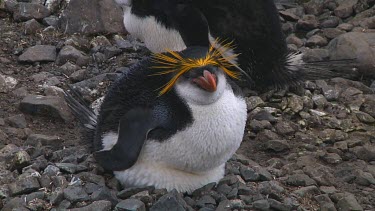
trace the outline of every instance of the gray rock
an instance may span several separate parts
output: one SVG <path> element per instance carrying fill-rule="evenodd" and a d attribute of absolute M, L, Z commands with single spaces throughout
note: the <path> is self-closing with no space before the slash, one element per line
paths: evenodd
<path fill-rule="evenodd" d="M 302 19 L 298 20 L 297 24 L 297 28 L 303 30 L 307 31 L 312 30 L 319 27 L 319 23 L 315 16 L 313 15 L 304 15 Z"/>
<path fill-rule="evenodd" d="M 43 19 L 43 24 L 44 24 L 48 26 L 58 27 L 59 18 L 55 16 L 52 15 Z"/>
<path fill-rule="evenodd" d="M 305 3 L 304 2 L 303 6 L 305 10 L 306 14 L 316 15 L 320 15 L 323 11 L 324 7 L 324 5 L 321 0 L 312 0 Z"/>
<path fill-rule="evenodd" d="M 343 0 L 339 5 L 334 11 L 335 15 L 338 17 L 342 18 L 346 18 L 352 15 L 354 11 L 354 6 L 357 4 L 358 0 Z"/>
<path fill-rule="evenodd" d="M 28 92 L 26 88 L 25 87 L 21 87 L 19 88 L 12 91 L 14 92 L 12 92 L 14 96 L 22 98 L 23 97 L 27 96 L 28 94 Z"/>
<path fill-rule="evenodd" d="M 110 201 L 113 206 L 117 204 L 119 201 L 114 193 L 109 189 L 105 187 L 101 188 L 92 193 L 91 196 L 92 201 L 104 200 L 109 201 Z"/>
<path fill-rule="evenodd" d="M 292 209 L 292 207 L 284 204 L 274 199 L 268 199 L 268 202 L 270 206 L 270 208 L 272 208 L 276 210 L 283 211 L 291 211 Z"/>
<path fill-rule="evenodd" d="M 334 204 L 329 197 L 328 194 L 321 194 L 323 195 L 319 195 L 314 197 L 317 202 L 319 203 L 321 210 L 330 211 L 336 211 L 335 205 Z"/>
<path fill-rule="evenodd" d="M 71 163 L 55 163 L 56 166 L 62 171 L 67 172 L 71 174 L 73 174 L 87 170 L 87 167 L 82 165 L 78 165 Z"/>
<path fill-rule="evenodd" d="M 303 41 L 294 34 L 289 35 L 286 39 L 286 42 L 289 44 L 293 44 L 297 46 L 299 48 L 303 46 L 304 45 Z"/>
<path fill-rule="evenodd" d="M 15 153 L 14 157 L 12 161 L 12 167 L 16 169 L 20 170 L 25 167 L 29 165 L 30 165 L 31 161 L 31 157 L 30 156 L 26 151 L 22 150 Z"/>
<path fill-rule="evenodd" d="M 6 93 L 11 90 L 15 88 L 18 83 L 18 81 L 14 78 L 9 76 L 5 76 L 0 74 L 0 93 Z"/>
<path fill-rule="evenodd" d="M 353 148 L 352 150 L 355 155 L 360 159 L 370 162 L 371 161 L 375 161 L 375 146 L 369 145 L 365 146 L 358 146 Z"/>
<path fill-rule="evenodd" d="M 364 186 L 369 186 L 373 184 L 375 184 L 375 179 L 372 174 L 367 172 L 363 172 L 362 170 L 357 170 L 355 182 L 356 182 L 356 184 Z"/>
<path fill-rule="evenodd" d="M 48 146 L 57 146 L 55 147 L 60 146 L 62 140 L 60 137 L 56 136 L 48 136 L 40 134 L 33 134 L 29 135 L 25 143 L 26 145 L 35 146 L 33 147 Z M 52 176 L 51 174 L 50 176 Z"/>
<path fill-rule="evenodd" d="M 292 96 L 288 98 L 288 108 L 290 108 L 293 112 L 297 113 L 301 111 L 303 109 L 304 103 L 302 98 L 296 95 L 292 95 Z"/>
<path fill-rule="evenodd" d="M 266 200 L 258 200 L 253 202 L 253 207 L 259 210 L 265 210 L 263 211 L 269 210 L 270 206 L 269 202 Z"/>
<path fill-rule="evenodd" d="M 259 181 L 260 180 L 260 176 L 258 172 L 257 172 L 253 169 L 249 167 L 243 166 L 240 168 L 240 172 L 243 179 L 247 182 Z"/>
<path fill-rule="evenodd" d="M 349 32 L 350 31 L 355 27 L 351 24 L 349 23 L 343 23 L 338 26 L 337 27 L 338 29 Z"/>
<path fill-rule="evenodd" d="M 53 205 L 57 205 L 64 200 L 64 194 L 62 190 L 56 190 L 52 192 L 49 197 L 49 202 Z"/>
<path fill-rule="evenodd" d="M 78 65 L 80 66 L 84 66 L 88 64 L 89 62 L 89 58 L 86 54 L 81 51 L 78 50 L 72 46 L 67 45 L 62 48 L 57 57 L 56 62 L 57 65 L 62 65 L 69 61 L 73 62 Z"/>
<path fill-rule="evenodd" d="M 361 111 L 365 112 L 365 113 L 369 114 L 373 117 L 375 118 L 375 95 L 368 95 L 367 97 L 366 95 L 365 101 L 362 105 L 361 107 Z"/>
<path fill-rule="evenodd" d="M 305 46 L 308 47 L 313 47 L 317 46 L 319 47 L 326 46 L 328 43 L 327 39 L 321 36 L 317 35 L 313 35 L 313 36 L 309 38 L 306 42 Z"/>
<path fill-rule="evenodd" d="M 40 4 L 32 3 L 26 3 L 22 2 L 18 4 L 15 7 L 13 15 L 14 20 L 19 21 L 26 21 L 31 19 L 35 19 L 40 20 L 50 15 L 50 11 L 47 8 Z"/>
<path fill-rule="evenodd" d="M 294 186 L 307 186 L 316 185 L 317 183 L 307 175 L 305 174 L 296 174 L 288 176 L 287 181 L 286 179 L 286 184 Z"/>
<path fill-rule="evenodd" d="M 349 211 L 362 211 L 363 209 L 360 205 L 356 199 L 354 195 L 350 194 L 346 193 L 343 198 L 339 200 L 336 206 L 338 210 Z"/>
<path fill-rule="evenodd" d="M 21 101 L 20 106 L 20 110 L 25 113 L 33 115 L 41 115 L 45 116 L 46 115 L 54 118 L 58 118 L 63 120 L 67 122 L 70 122 L 73 118 L 69 108 L 64 99 L 60 98 L 61 97 L 50 96 L 28 95 Z"/>
<path fill-rule="evenodd" d="M 11 126 L 17 128 L 25 128 L 27 127 L 27 123 L 24 115 L 23 114 L 19 114 L 19 115 L 12 116 L 7 118 L 5 121 Z"/>
<path fill-rule="evenodd" d="M 129 187 L 131 188 L 126 188 L 118 193 L 117 196 L 118 198 L 122 199 L 126 199 L 138 193 L 145 191 L 151 191 L 154 189 L 151 187 L 143 187 L 145 188 L 139 187 Z"/>
<path fill-rule="evenodd" d="M 336 28 L 325 28 L 327 29 L 323 29 L 322 32 L 325 37 L 329 39 L 333 39 L 345 33 L 346 32 Z"/>
<path fill-rule="evenodd" d="M 286 11 L 279 11 L 280 16 L 284 18 L 285 20 L 290 21 L 297 21 L 301 18 L 300 17 L 296 15 L 289 11 L 285 10 Z"/>
<path fill-rule="evenodd" d="M 284 140 L 271 140 L 266 143 L 266 148 L 267 150 L 271 150 L 277 152 L 281 152 L 286 151 L 290 149 L 290 147 L 288 143 L 288 141 Z"/>
<path fill-rule="evenodd" d="M 342 162 L 342 160 L 341 156 L 335 153 L 325 153 L 322 157 L 322 159 L 326 162 L 330 164 L 338 164 Z"/>
<path fill-rule="evenodd" d="M 32 176 L 28 176 L 30 177 L 20 178 L 18 178 L 16 182 L 9 184 L 9 188 L 12 196 L 15 196 L 23 194 L 27 194 L 35 191 L 39 189 L 41 187 L 37 178 Z"/>
<path fill-rule="evenodd" d="M 86 201 L 90 199 L 89 195 L 86 193 L 82 187 L 74 186 L 70 186 L 66 188 L 65 188 L 63 192 L 64 192 L 64 197 L 72 203 L 80 202 L 82 201 Z"/>
<path fill-rule="evenodd" d="M 150 211 L 172 210 L 179 211 L 185 211 L 185 210 L 188 206 L 179 193 L 175 190 L 174 190 L 161 197 L 150 209 Z"/>
<path fill-rule="evenodd" d="M 4 207 L 2 207 L 2 210 L 7 211 L 11 211 L 15 210 L 20 211 L 28 211 L 30 210 L 25 207 L 26 203 L 25 203 L 23 198 L 19 197 L 16 197 L 11 199 L 5 203 Z"/>
<path fill-rule="evenodd" d="M 127 199 L 118 203 L 115 208 L 116 211 L 145 211 L 146 209 L 145 204 L 141 201 L 137 199 Z"/>
<path fill-rule="evenodd" d="M 206 195 L 202 196 L 197 202 L 196 205 L 201 208 L 211 205 L 216 205 L 216 201 L 215 200 L 212 196 L 208 195 Z"/>
<path fill-rule="evenodd" d="M 80 68 L 80 67 L 70 62 L 66 62 L 66 63 L 59 67 L 59 68 L 65 75 L 69 75 L 73 73 L 75 71 L 79 70 Z"/>
<path fill-rule="evenodd" d="M 112 0 L 71 0 L 61 16 L 60 25 L 61 29 L 63 29 L 65 33 L 71 34 L 76 33 L 91 34 L 89 35 L 96 34 L 121 33 L 125 33 L 123 22 L 123 13 L 121 8 Z"/>
<path fill-rule="evenodd" d="M 315 186 L 307 186 L 309 187 L 304 187 L 300 188 L 297 190 L 293 192 L 296 195 L 300 197 L 304 197 L 316 195 L 321 193 L 320 192 L 319 189 Z"/>
<path fill-rule="evenodd" d="M 375 123 L 375 118 L 368 114 L 363 112 L 358 111 L 355 113 L 358 119 L 362 122 L 366 124 L 370 124 Z"/>
<path fill-rule="evenodd" d="M 18 60 L 21 62 L 51 62 L 56 60 L 56 48 L 55 46 L 45 45 L 37 45 L 26 49 L 26 50 L 23 54 L 19 56 Z"/>
<path fill-rule="evenodd" d="M 340 59 L 356 59 L 359 63 L 359 70 L 362 74 L 370 76 L 375 76 L 375 49 L 373 44 L 375 39 L 375 33 L 367 33 L 351 32 L 342 35 L 334 39 L 329 43 L 328 48 L 330 52 L 331 59 L 335 60 Z"/>
<path fill-rule="evenodd" d="M 320 26 L 322 27 L 320 28 L 334 28 L 338 26 L 340 21 L 340 18 L 333 16 L 331 17 L 330 17 L 322 22 Z"/>
<path fill-rule="evenodd" d="M 35 19 L 31 19 L 24 23 L 24 33 L 27 35 L 34 34 L 42 30 L 43 26 L 37 21 Z"/>
<path fill-rule="evenodd" d="M 303 60 L 307 62 L 319 61 L 323 61 L 329 59 L 330 55 L 329 56 L 329 51 L 325 49 L 320 49 L 316 48 L 314 49 L 307 49 L 303 54 Z"/>
<path fill-rule="evenodd" d="M 285 135 L 290 135 L 294 133 L 295 131 L 295 130 L 291 125 L 290 123 L 283 121 L 279 122 L 275 125 L 275 127 L 276 131 L 280 134 Z"/>
<path fill-rule="evenodd" d="M 259 97 L 257 96 L 252 96 L 247 98 L 246 99 L 247 109 L 250 111 L 254 110 L 255 108 L 260 107 L 265 105 L 264 101 Z"/>
<path fill-rule="evenodd" d="M 92 210 L 99 211 L 110 211 L 111 209 L 111 203 L 109 201 L 101 200 L 99 201 L 95 201 L 90 204 L 90 205 L 78 208 L 70 209 L 68 210 L 73 211 L 94 211 Z"/>
<path fill-rule="evenodd" d="M 369 17 L 371 18 L 367 18 L 363 20 L 360 22 L 360 26 L 366 29 L 375 29 L 375 17 Z"/>

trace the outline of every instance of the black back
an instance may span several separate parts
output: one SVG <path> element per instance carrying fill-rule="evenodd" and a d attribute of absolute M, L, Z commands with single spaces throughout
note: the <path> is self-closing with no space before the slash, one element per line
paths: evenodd
<path fill-rule="evenodd" d="M 184 102 L 176 93 L 173 89 L 169 92 L 159 97 L 159 88 L 169 81 L 171 75 L 149 76 L 157 71 L 149 67 L 153 66 L 149 59 L 146 59 L 131 67 L 129 71 L 125 72 L 111 87 L 106 95 L 102 105 L 98 119 L 94 144 L 95 151 L 102 150 L 102 134 L 110 131 L 118 133 L 120 119 L 129 111 L 135 108 L 141 108 L 153 110 L 154 112 L 165 120 L 163 126 L 155 129 L 148 134 L 148 139 L 153 139 L 161 141 L 166 139 L 172 135 L 177 131 L 182 129 L 189 125 L 192 121 L 192 116 L 187 106 Z"/>
<path fill-rule="evenodd" d="M 265 87 L 279 83 L 286 83 L 277 76 L 280 72 L 279 66 L 284 64 L 285 58 L 288 52 L 284 36 L 282 32 L 281 25 L 279 18 L 278 12 L 273 0 L 193 0 L 194 6 L 201 10 L 207 19 L 212 36 L 224 39 L 233 40 L 236 46 L 236 50 L 239 54 L 239 63 L 242 68 L 246 70 L 258 88 Z"/>

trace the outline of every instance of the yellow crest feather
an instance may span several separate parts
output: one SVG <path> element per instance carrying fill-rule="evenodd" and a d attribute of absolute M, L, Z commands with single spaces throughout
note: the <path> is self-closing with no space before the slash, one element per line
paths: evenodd
<path fill-rule="evenodd" d="M 220 68 L 230 77 L 235 79 L 239 79 L 240 73 L 229 69 L 236 66 L 230 62 L 236 59 L 239 54 L 234 54 L 230 56 L 226 56 L 226 53 L 234 49 L 233 42 L 231 42 L 224 44 L 219 42 L 219 39 L 216 39 L 214 43 L 210 47 L 205 57 L 197 59 L 188 58 L 184 58 L 177 52 L 172 51 L 168 49 L 166 51 L 171 55 L 166 55 L 162 53 L 156 53 L 152 55 L 152 60 L 156 65 L 151 68 L 158 69 L 162 69 L 162 71 L 150 75 L 152 76 L 163 75 L 172 73 L 176 73 L 174 77 L 166 84 L 160 88 L 159 96 L 160 96 L 168 92 L 182 75 L 187 72 L 194 68 L 197 68 L 209 65 L 216 66 Z"/>

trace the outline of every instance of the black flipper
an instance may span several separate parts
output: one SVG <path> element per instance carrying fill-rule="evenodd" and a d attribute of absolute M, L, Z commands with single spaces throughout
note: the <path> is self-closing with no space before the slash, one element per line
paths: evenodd
<path fill-rule="evenodd" d="M 137 108 L 129 111 L 120 119 L 119 130 L 118 134 L 119 134 L 118 140 L 111 150 L 103 151 L 98 151 L 93 154 L 98 163 L 106 169 L 113 171 L 118 171 L 127 169 L 134 165 L 137 160 L 142 148 L 144 143 L 147 138 L 148 133 L 159 125 L 159 119 L 155 117 L 152 109 L 145 109 Z"/>

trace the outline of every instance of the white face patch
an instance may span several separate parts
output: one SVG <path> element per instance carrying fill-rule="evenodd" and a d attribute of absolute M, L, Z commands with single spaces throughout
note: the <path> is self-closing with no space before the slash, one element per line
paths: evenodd
<path fill-rule="evenodd" d="M 166 48 L 173 51 L 181 51 L 187 48 L 179 32 L 173 29 L 169 29 L 160 23 L 152 16 L 141 18 L 131 13 L 131 7 L 125 7 L 124 10 L 124 24 L 127 31 L 133 36 L 143 41 L 148 49 L 154 53 L 166 52 Z"/>
<path fill-rule="evenodd" d="M 208 105 L 213 103 L 217 101 L 223 94 L 226 88 L 226 79 L 223 73 L 224 72 L 219 71 L 217 75 L 217 89 L 215 92 L 211 93 L 204 90 L 200 88 L 195 84 L 194 84 L 187 80 L 182 82 L 178 81 L 175 86 L 178 95 L 183 99 L 190 103 L 200 105 Z"/>
<path fill-rule="evenodd" d="M 118 139 L 118 134 L 114 132 L 109 132 L 102 135 L 102 143 L 103 149 L 100 151 L 106 151 L 111 150 L 116 143 L 117 143 Z"/>

